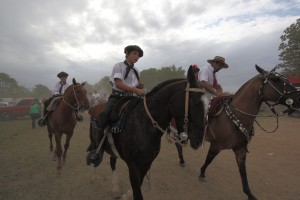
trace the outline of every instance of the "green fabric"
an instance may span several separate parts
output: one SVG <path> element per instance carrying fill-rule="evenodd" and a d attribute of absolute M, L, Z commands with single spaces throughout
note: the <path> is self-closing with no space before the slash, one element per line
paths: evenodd
<path fill-rule="evenodd" d="M 30 109 L 29 112 L 30 113 L 39 113 L 39 106 L 37 104 L 33 104 Z"/>

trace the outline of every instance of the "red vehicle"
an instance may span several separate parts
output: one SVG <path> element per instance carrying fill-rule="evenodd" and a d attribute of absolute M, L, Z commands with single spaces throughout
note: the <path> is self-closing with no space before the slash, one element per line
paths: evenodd
<path fill-rule="evenodd" d="M 292 84 L 293 85 L 299 90 L 300 90 L 300 72 L 292 72 L 287 74 L 287 78 Z M 296 117 L 300 118 L 300 111 L 298 110 L 297 110 L 292 113 L 288 115 L 292 117 Z"/>
<path fill-rule="evenodd" d="M 26 98 L 18 101 L 15 105 L 11 106 L 1 106 L 0 109 L 0 120 L 9 120 L 14 119 L 18 117 L 22 117 L 30 114 L 28 112 L 33 103 L 34 103 L 34 98 Z"/>

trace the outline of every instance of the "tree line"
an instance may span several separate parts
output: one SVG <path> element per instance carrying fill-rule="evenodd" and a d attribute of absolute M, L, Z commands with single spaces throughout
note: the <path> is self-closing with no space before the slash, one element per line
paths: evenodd
<path fill-rule="evenodd" d="M 5 73 L 0 73 L 0 98 L 4 98 L 11 97 L 9 98 L 31 97 L 43 99 L 41 98 L 47 98 L 51 96 L 51 89 L 44 85 L 40 84 L 35 85 L 31 90 L 24 87 L 18 85 L 17 81 L 9 75 Z M 162 67 L 161 69 L 153 68 L 147 69 L 140 72 L 140 78 L 144 84 L 148 92 L 155 86 L 159 83 L 166 80 L 176 78 L 185 78 L 185 70 L 181 67 L 177 67 L 174 65 L 166 67 Z M 95 84 L 86 83 L 85 87 L 90 94 L 95 90 L 107 96 L 111 93 L 111 87 L 109 83 L 109 77 L 105 76 Z"/>

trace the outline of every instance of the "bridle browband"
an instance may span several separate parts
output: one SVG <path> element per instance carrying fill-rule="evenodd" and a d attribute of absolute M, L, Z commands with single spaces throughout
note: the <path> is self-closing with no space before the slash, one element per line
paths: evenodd
<path fill-rule="evenodd" d="M 178 135 L 178 134 L 171 131 L 171 133 L 161 128 L 157 122 L 157 121 L 154 120 L 147 106 L 146 97 L 145 95 L 143 101 L 145 110 L 153 125 L 156 128 L 164 134 L 165 133 L 172 139 L 177 143 L 181 144 L 188 139 L 188 117 L 189 99 L 189 93 L 192 92 L 205 92 L 204 89 L 198 88 L 190 88 L 190 84 L 188 81 L 187 84 L 185 91 L 185 104 L 184 123 L 184 132 L 183 132 Z M 172 133 L 172 137 L 171 135 Z"/>

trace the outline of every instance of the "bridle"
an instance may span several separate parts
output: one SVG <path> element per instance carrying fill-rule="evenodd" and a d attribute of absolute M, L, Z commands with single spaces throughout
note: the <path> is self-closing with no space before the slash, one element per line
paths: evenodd
<path fill-rule="evenodd" d="M 63 102 L 71 108 L 72 110 L 77 111 L 79 109 L 80 105 L 80 103 L 77 96 L 74 88 L 78 86 L 80 86 L 80 84 L 76 84 L 78 85 L 73 85 L 73 88 L 72 88 L 74 96 L 76 100 L 76 102 L 74 106 L 73 106 L 65 100 L 65 94 L 63 97 Z"/>
<path fill-rule="evenodd" d="M 268 131 L 261 126 L 257 121 L 255 118 L 255 121 L 260 128 L 264 131 L 268 133 L 272 133 L 276 131 L 277 130 L 279 126 L 278 119 L 279 116 L 284 115 L 285 111 L 280 114 L 274 109 L 274 106 L 278 105 L 282 98 L 286 97 L 286 101 L 284 102 L 290 107 L 288 108 L 293 109 L 292 105 L 293 103 L 293 99 L 287 97 L 287 95 L 300 92 L 299 90 L 290 91 L 286 91 L 286 87 L 288 82 L 285 77 L 279 74 L 272 70 L 272 71 L 269 72 L 259 76 L 261 79 L 261 83 L 259 91 L 259 97 L 261 100 L 263 102 L 268 106 L 276 118 L 277 122 L 275 129 L 271 131 Z M 229 106 L 230 103 L 227 101 L 225 101 L 225 110 L 228 116 L 239 129 L 246 137 L 248 142 L 250 141 L 252 135 L 254 135 L 254 129 L 249 133 L 242 123 L 240 121 L 235 115 L 232 111 Z M 267 100 L 265 100 L 263 95 L 265 86 L 267 84 L 268 84 L 280 95 L 279 97 L 274 104 L 271 105 Z M 278 77 L 283 80 L 283 92 L 282 92 L 277 88 L 274 85 L 269 79 L 269 75 L 274 75 Z M 238 112 L 248 116 L 253 117 L 262 116 L 260 115 L 256 115 L 245 112 L 231 105 L 234 109 L 234 110 L 239 111 Z"/>
<path fill-rule="evenodd" d="M 273 71 L 270 72 L 260 76 L 262 81 L 261 82 L 260 90 L 259 91 L 259 95 L 262 101 L 266 103 L 270 108 L 274 106 L 274 105 L 278 105 L 281 99 L 284 97 L 286 97 L 286 101 L 284 102 L 291 108 L 292 108 L 293 100 L 294 99 L 288 98 L 285 96 L 295 93 L 299 93 L 300 91 L 296 89 L 293 91 L 286 91 L 287 82 L 288 83 L 289 83 L 285 77 Z M 278 94 L 280 94 L 279 98 L 276 101 L 271 107 L 266 100 L 264 100 L 263 94 L 264 90 L 264 86 L 267 82 Z M 279 91 L 278 88 L 275 87 L 269 79 L 268 79 L 270 75 L 274 75 L 278 77 L 283 80 L 283 92 Z"/>
<path fill-rule="evenodd" d="M 205 92 L 204 89 L 198 88 L 191 88 L 189 82 L 187 82 L 187 85 L 185 91 L 185 106 L 184 121 L 184 125 L 183 127 L 184 131 L 179 134 L 172 131 L 173 130 L 168 130 L 171 132 L 169 132 L 161 128 L 157 122 L 158 121 L 155 121 L 150 113 L 149 109 L 148 109 L 146 100 L 146 96 L 145 95 L 143 101 L 145 110 L 153 125 L 156 128 L 164 134 L 165 132 L 169 137 L 169 138 L 175 141 L 176 143 L 183 144 L 188 140 L 188 124 L 189 120 L 188 118 L 189 100 L 189 93 L 192 92 Z"/>

